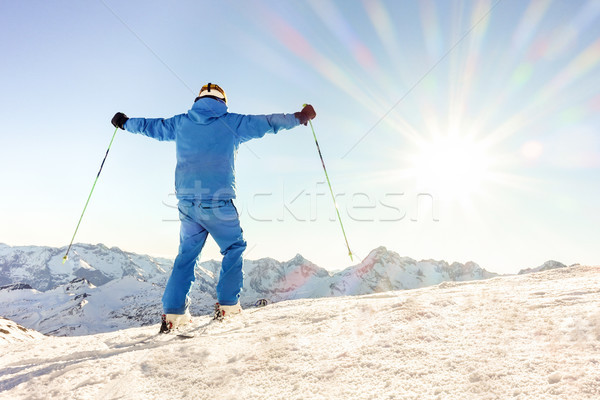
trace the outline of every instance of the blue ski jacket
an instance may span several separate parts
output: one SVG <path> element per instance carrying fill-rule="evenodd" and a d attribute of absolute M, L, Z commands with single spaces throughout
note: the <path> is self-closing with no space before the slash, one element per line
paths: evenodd
<path fill-rule="evenodd" d="M 175 175 L 176 194 L 178 199 L 196 199 L 201 201 L 216 200 L 228 200 L 236 197 L 235 173 L 235 158 L 240 144 L 255 138 L 261 138 L 267 133 L 276 133 L 282 129 L 291 129 L 301 124 L 293 114 L 245 115 L 229 113 L 225 102 L 210 98 L 202 98 L 197 100 L 188 112 L 166 119 L 129 118 L 123 128 L 130 132 L 142 134 L 161 141 L 175 141 L 177 163 Z"/>

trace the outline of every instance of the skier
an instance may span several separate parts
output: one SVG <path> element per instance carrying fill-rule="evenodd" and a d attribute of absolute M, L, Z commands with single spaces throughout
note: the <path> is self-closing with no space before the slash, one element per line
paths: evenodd
<path fill-rule="evenodd" d="M 190 292 L 195 279 L 194 268 L 209 233 L 216 242 L 223 257 L 218 283 L 214 319 L 221 320 L 226 316 L 241 312 L 239 297 L 243 284 L 242 256 L 246 246 L 237 211 L 233 202 L 236 197 L 235 174 L 234 164 L 239 144 L 255 138 L 261 138 L 267 133 L 276 133 L 282 129 L 291 129 L 301 124 L 305 125 L 317 115 L 311 105 L 305 105 L 301 111 L 293 114 L 247 115 L 228 113 L 226 92 L 217 85 L 209 83 L 202 87 L 190 110 L 186 113 L 166 119 L 129 118 L 121 112 L 115 114 L 111 121 L 115 127 L 163 141 L 176 141 L 176 161 L 175 182 L 180 222 L 180 241 L 179 252 L 162 298 L 163 310 L 161 334 L 191 322 L 191 316 L 189 312 Z"/>

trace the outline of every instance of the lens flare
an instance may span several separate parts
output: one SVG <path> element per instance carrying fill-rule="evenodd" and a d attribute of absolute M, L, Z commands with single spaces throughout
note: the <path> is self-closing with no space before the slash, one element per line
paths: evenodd
<path fill-rule="evenodd" d="M 586 134 L 596 128 L 600 105 L 598 73 L 600 62 L 600 43 L 595 22 L 600 14 L 600 3 L 592 1 L 570 5 L 552 0 L 515 3 L 486 0 L 474 2 L 449 2 L 426 0 L 418 2 L 388 2 L 381 0 L 364 0 L 350 4 L 327 0 L 313 0 L 302 6 L 303 19 L 312 21 L 309 29 L 289 14 L 289 8 L 258 6 L 260 26 L 274 44 L 274 49 L 302 65 L 299 69 L 317 73 L 344 102 L 353 103 L 374 116 L 372 122 L 357 118 L 355 123 L 365 125 L 365 131 L 346 147 L 353 149 L 348 160 L 375 155 L 391 162 L 377 171 L 370 170 L 356 179 L 396 182 L 413 177 L 420 188 L 429 188 L 463 204 L 480 196 L 485 197 L 506 187 L 533 190 L 532 178 L 527 178 L 520 167 L 545 164 L 557 159 L 573 160 L 582 146 L 574 143 L 567 148 L 563 144 L 575 137 L 585 137 L 590 149 L 597 143 Z M 560 155 L 561 148 L 572 152 L 570 158 Z M 597 153 L 588 149 L 589 159 L 595 160 Z M 330 91 L 323 98 L 334 98 Z"/>

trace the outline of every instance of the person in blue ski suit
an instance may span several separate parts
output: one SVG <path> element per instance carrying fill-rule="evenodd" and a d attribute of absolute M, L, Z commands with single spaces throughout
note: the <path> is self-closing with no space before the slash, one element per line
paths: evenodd
<path fill-rule="evenodd" d="M 245 115 L 228 112 L 227 99 L 224 91 L 217 85 L 209 84 L 202 88 L 191 109 L 186 113 L 169 118 L 128 118 L 124 113 L 116 113 L 111 122 L 116 127 L 163 141 L 175 141 L 177 162 L 175 174 L 175 186 L 181 224 L 179 252 L 162 298 L 164 313 L 168 315 L 189 315 L 190 292 L 195 278 L 194 269 L 202 249 L 209 234 L 214 238 L 223 256 L 219 279 L 216 287 L 218 306 L 239 306 L 239 297 L 243 284 L 243 253 L 246 248 L 237 210 L 232 202 L 236 197 L 235 172 L 235 158 L 240 144 L 250 140 L 263 137 L 267 133 L 277 133 L 283 129 L 291 129 L 314 118 L 316 114 L 312 106 L 307 105 L 299 112 L 291 114 Z"/>

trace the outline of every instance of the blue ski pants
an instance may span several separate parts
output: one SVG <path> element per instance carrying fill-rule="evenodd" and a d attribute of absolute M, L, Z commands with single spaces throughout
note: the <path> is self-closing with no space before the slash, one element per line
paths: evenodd
<path fill-rule="evenodd" d="M 216 289 L 218 302 L 223 305 L 235 305 L 238 301 L 243 284 L 243 253 L 246 248 L 246 244 L 240 224 L 238 212 L 231 200 L 206 201 L 186 200 L 179 200 L 178 208 L 181 224 L 179 253 L 175 260 L 172 272 L 166 286 L 162 301 L 165 314 L 184 314 L 189 307 L 190 299 L 189 295 L 195 279 L 195 267 L 209 233 L 219 246 L 223 258 L 219 278 Z"/>

